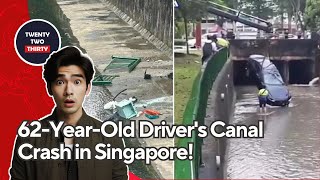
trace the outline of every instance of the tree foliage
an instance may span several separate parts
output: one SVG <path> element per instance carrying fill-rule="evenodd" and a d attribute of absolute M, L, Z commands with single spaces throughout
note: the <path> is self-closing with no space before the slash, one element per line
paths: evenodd
<path fill-rule="evenodd" d="M 176 35 L 181 34 L 181 28 L 182 29 L 178 22 L 179 21 L 184 23 L 184 31 L 186 39 L 187 50 L 187 54 L 189 54 L 188 39 L 188 24 L 189 22 L 193 22 L 200 19 L 204 16 L 206 7 L 200 3 L 196 2 L 198 1 L 184 0 L 178 0 L 179 7 L 177 8 L 175 8 L 175 30 L 180 30 Z"/>
<path fill-rule="evenodd" d="M 206 6 L 203 4 L 196 1 L 186 0 L 180 0 L 178 1 L 179 5 L 179 8 L 175 8 L 175 17 L 178 19 L 184 18 L 188 20 L 189 21 L 195 21 L 202 18 L 206 13 Z"/>
<path fill-rule="evenodd" d="M 192 22 L 201 21 L 201 19 L 207 15 L 207 6 L 206 1 L 185 0 L 184 0 L 178 0 L 179 8 L 175 8 L 175 30 L 176 30 L 180 31 L 175 34 L 177 35 L 181 35 L 182 29 L 180 25 L 179 27 L 179 21 L 184 23 L 184 31 L 186 39 L 187 49 L 187 54 L 189 54 L 189 49 L 187 41 L 188 41 L 188 23 Z"/>
<path fill-rule="evenodd" d="M 239 2 L 240 7 L 244 12 L 258 17 L 262 19 L 270 19 L 274 14 L 274 4 L 272 0 L 244 0 Z"/>
<path fill-rule="evenodd" d="M 290 32 L 291 30 L 291 26 L 292 22 L 295 22 L 297 26 L 297 28 L 302 30 L 303 33 L 305 29 L 305 28 L 303 16 L 304 16 L 306 1 L 307 0 L 274 0 L 274 2 L 277 6 L 276 7 L 275 13 L 275 17 L 280 17 L 281 19 L 281 27 L 283 27 L 284 21 L 284 19 L 288 19 L 288 26 Z"/>
<path fill-rule="evenodd" d="M 238 0 L 223 0 L 223 2 L 222 3 L 226 6 L 234 9 L 238 9 L 238 4 L 239 6 Z"/>
<path fill-rule="evenodd" d="M 306 4 L 305 13 L 305 14 L 304 18 L 306 26 L 312 30 L 315 31 L 319 30 L 320 24 L 320 0 L 307 0 Z"/>

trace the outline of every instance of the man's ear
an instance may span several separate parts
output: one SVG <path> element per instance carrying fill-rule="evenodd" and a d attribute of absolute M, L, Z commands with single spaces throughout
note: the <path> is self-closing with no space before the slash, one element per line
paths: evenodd
<path fill-rule="evenodd" d="M 87 95 L 90 93 L 92 85 L 91 87 L 91 83 L 90 83 L 87 85 L 86 94 Z"/>
<path fill-rule="evenodd" d="M 50 83 L 47 83 L 47 90 L 49 94 L 49 95 L 53 95 L 51 88 L 51 87 Z"/>

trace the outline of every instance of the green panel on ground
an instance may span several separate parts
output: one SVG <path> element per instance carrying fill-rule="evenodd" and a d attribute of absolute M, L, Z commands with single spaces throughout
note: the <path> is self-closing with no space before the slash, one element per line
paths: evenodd
<path fill-rule="evenodd" d="M 130 72 L 141 62 L 141 58 L 126 57 L 122 57 L 112 56 L 112 59 L 108 66 L 102 71 L 105 72 L 106 70 L 115 69 L 124 68 L 128 68 L 129 73 Z"/>
<path fill-rule="evenodd" d="M 119 77 L 119 75 L 98 75 L 100 76 L 96 76 L 93 80 L 92 84 L 95 85 L 112 85 L 112 80 L 117 77 Z"/>

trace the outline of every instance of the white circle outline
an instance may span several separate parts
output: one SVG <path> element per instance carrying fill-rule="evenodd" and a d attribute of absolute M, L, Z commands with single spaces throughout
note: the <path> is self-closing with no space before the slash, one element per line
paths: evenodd
<path fill-rule="evenodd" d="M 59 45 L 57 50 L 59 50 L 61 47 L 61 37 L 59 32 L 57 28 L 50 22 L 46 20 L 42 19 L 33 19 L 29 20 L 24 23 L 20 26 L 16 32 L 14 40 L 14 46 L 16 53 L 22 61 L 30 65 L 35 66 L 43 66 L 44 63 L 46 63 L 46 59 L 43 63 L 38 64 L 32 63 L 26 60 L 22 57 L 17 49 L 17 45 L 16 42 L 17 36 L 21 29 L 23 27 L 27 24 L 34 21 L 39 21 L 44 22 L 52 26 L 57 33 L 58 35 L 59 41 Z M 50 56 L 49 54 L 48 58 Z"/>

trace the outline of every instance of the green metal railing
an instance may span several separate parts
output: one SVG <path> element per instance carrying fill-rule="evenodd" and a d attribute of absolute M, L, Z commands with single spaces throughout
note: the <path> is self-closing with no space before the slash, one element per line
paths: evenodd
<path fill-rule="evenodd" d="M 204 125 L 204 121 L 206 114 L 206 110 L 209 93 L 215 80 L 221 69 L 222 69 L 228 58 L 228 49 L 224 48 L 212 56 L 208 62 L 205 68 L 201 70 L 195 79 L 193 83 L 192 92 L 183 115 L 183 125 L 189 125 L 193 124 L 193 121 L 198 121 L 200 125 Z M 189 142 L 194 144 L 193 156 L 193 160 L 175 160 L 175 179 L 197 179 L 201 158 L 201 148 L 203 139 L 196 137 L 196 131 L 191 138 L 183 138 L 179 139 L 178 146 L 181 147 L 188 147 Z"/>
<path fill-rule="evenodd" d="M 95 77 L 92 82 L 92 85 L 112 85 L 112 80 L 117 77 L 121 77 L 118 75 L 99 75 Z"/>
<path fill-rule="evenodd" d="M 112 58 L 111 62 L 109 64 L 103 71 L 104 73 L 107 70 L 113 69 L 124 68 L 128 68 L 129 73 L 130 72 L 141 62 L 141 58 L 129 57 L 123 57 L 114 56 L 110 57 Z"/>

